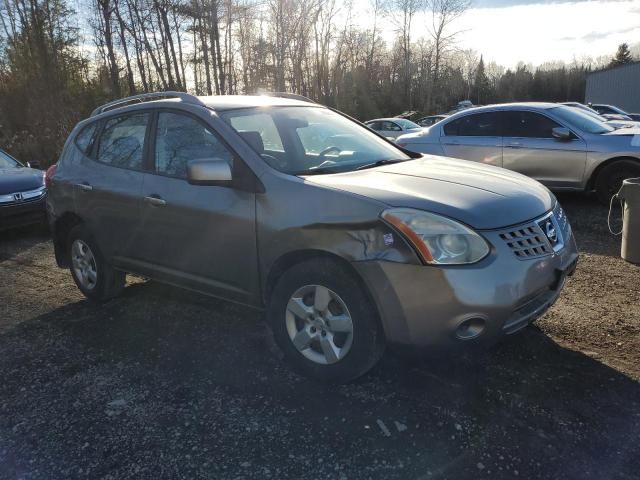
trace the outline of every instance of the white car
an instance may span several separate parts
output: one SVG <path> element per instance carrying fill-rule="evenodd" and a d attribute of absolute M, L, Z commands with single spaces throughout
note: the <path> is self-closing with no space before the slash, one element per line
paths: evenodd
<path fill-rule="evenodd" d="M 365 125 L 375 131 L 387 138 L 391 139 L 395 139 L 401 135 L 411 133 L 415 133 L 421 131 L 423 127 L 411 121 L 400 118 L 381 118 L 367 121 Z"/>

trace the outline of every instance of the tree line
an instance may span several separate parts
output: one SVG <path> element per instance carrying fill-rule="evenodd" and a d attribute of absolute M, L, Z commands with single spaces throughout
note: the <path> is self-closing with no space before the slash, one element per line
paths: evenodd
<path fill-rule="evenodd" d="M 258 93 L 262 91 L 286 91 L 301 94 L 364 120 L 411 110 L 427 113 L 443 113 L 460 100 L 471 99 L 476 105 L 517 100 L 583 101 L 586 73 L 607 63 L 602 59 L 547 64 L 535 67 L 522 63 L 510 70 L 485 60 L 477 51 L 458 49 L 456 20 L 470 7 L 469 0 L 371 0 L 365 13 L 360 4 L 330 0 L 81 0 L 81 10 L 74 13 L 69 0 L 4 0 L 0 9 L 0 145 L 25 160 L 37 160 L 46 165 L 55 161 L 72 126 L 100 103 L 126 95 L 159 90 L 184 90 L 200 95 Z M 364 25 L 361 20 L 364 14 L 369 19 Z"/>

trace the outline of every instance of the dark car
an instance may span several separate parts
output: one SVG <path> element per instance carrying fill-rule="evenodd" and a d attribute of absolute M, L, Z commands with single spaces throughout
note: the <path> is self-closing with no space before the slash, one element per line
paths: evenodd
<path fill-rule="evenodd" d="M 46 224 L 46 190 L 44 172 L 23 164 L 5 152 L 0 149 L 0 231 L 22 226 L 39 223 Z"/>

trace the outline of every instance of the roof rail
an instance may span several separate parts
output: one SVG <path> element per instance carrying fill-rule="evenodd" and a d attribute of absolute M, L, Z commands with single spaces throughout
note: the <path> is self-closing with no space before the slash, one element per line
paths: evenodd
<path fill-rule="evenodd" d="M 292 93 L 282 92 L 266 92 L 265 95 L 275 97 L 284 98 L 302 101 L 310 103 L 318 103 L 313 100 L 309 98 L 302 95 Z"/>
<path fill-rule="evenodd" d="M 168 98 L 178 98 L 187 103 L 199 105 L 205 105 L 197 96 L 185 92 L 169 91 L 164 91 L 162 92 L 154 92 L 141 94 L 127 97 L 115 100 L 98 107 L 91 113 L 90 117 L 92 117 L 113 109 L 121 107 L 131 103 L 137 102 L 141 103 L 147 101 Z"/>

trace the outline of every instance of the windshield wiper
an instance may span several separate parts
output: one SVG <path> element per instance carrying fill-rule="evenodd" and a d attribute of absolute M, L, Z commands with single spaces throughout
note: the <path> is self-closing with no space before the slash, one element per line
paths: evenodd
<path fill-rule="evenodd" d="M 378 161 L 367 164 L 362 165 L 356 168 L 355 170 L 362 170 L 366 169 L 373 168 L 380 166 L 392 164 L 399 163 L 406 161 L 408 161 L 404 159 L 385 159 L 381 160 L 378 160 Z"/>
<path fill-rule="evenodd" d="M 297 176 L 304 175 L 318 175 L 323 174 L 338 173 L 339 171 L 334 168 L 328 167 L 321 167 L 319 168 L 315 168 L 299 171 L 293 173 L 293 175 Z"/>

